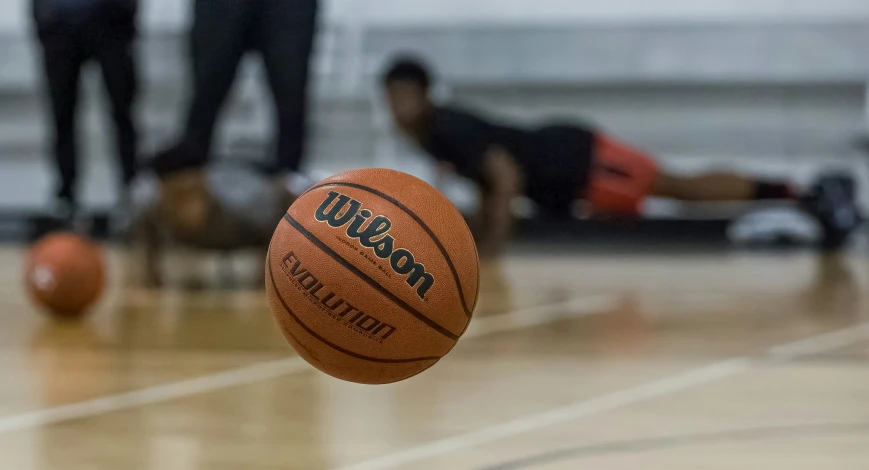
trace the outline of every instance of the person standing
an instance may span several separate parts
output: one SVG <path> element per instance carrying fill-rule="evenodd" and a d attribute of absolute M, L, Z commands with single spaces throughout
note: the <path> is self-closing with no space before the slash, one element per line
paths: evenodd
<path fill-rule="evenodd" d="M 70 221 L 77 210 L 78 154 L 76 132 L 76 115 L 82 66 L 92 60 L 99 64 L 111 107 L 111 114 L 115 129 L 117 152 L 120 163 L 121 185 L 126 189 L 134 178 L 136 171 L 137 134 L 133 119 L 133 109 L 136 92 L 136 68 L 133 50 L 136 28 L 138 0 L 32 0 L 32 12 L 41 49 L 48 96 L 51 108 L 54 159 L 59 178 L 56 217 Z"/>
<path fill-rule="evenodd" d="M 253 51 L 262 57 L 275 108 L 276 120 L 276 159 L 269 171 L 278 182 L 297 193 L 306 189 L 309 181 L 298 173 L 305 149 L 309 65 L 316 31 L 318 0 L 194 0 L 193 22 L 190 37 L 193 95 L 190 102 L 182 142 L 167 151 L 189 158 L 191 152 L 197 154 L 203 163 L 210 159 L 214 131 L 219 115 L 234 82 L 239 64 L 246 53 Z"/>

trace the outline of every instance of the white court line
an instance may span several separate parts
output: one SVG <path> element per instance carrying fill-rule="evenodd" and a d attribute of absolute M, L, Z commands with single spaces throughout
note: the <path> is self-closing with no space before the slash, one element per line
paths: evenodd
<path fill-rule="evenodd" d="M 808 356 L 836 349 L 865 340 L 869 339 L 869 324 L 865 324 L 859 326 L 842 330 L 836 331 L 811 338 L 790 343 L 770 348 L 768 353 L 773 359 L 784 360 Z"/>
<path fill-rule="evenodd" d="M 194 378 L 71 404 L 48 408 L 0 418 L 0 434 L 28 429 L 159 403 L 180 399 L 273 379 L 313 369 L 298 356 L 285 359 L 265 362 Z M 463 337 L 465 339 L 484 336 L 500 332 L 516 330 L 568 318 L 576 318 L 596 314 L 615 304 L 615 298 L 604 295 L 593 295 L 552 304 L 517 310 L 502 314 L 475 319 Z"/>
<path fill-rule="evenodd" d="M 418 461 L 472 448 L 489 443 L 610 411 L 745 373 L 772 358 L 780 361 L 797 359 L 804 356 L 842 348 L 859 341 L 869 338 L 869 323 L 850 328 L 820 335 L 798 341 L 769 348 L 763 358 L 753 359 L 746 357 L 738 357 L 715 363 L 635 387 L 614 392 L 556 409 L 527 416 L 479 430 L 432 442 L 359 463 L 343 467 L 338 470 L 384 470 L 396 468 Z"/>
<path fill-rule="evenodd" d="M 502 314 L 476 318 L 472 322 L 463 338 L 484 336 L 501 332 L 513 331 L 554 322 L 563 319 L 574 319 L 604 312 L 615 307 L 617 301 L 612 295 L 598 294 L 568 300 L 551 304 L 542 305 L 515 310 Z"/>
<path fill-rule="evenodd" d="M 33 411 L 0 419 L 0 434 L 43 426 L 50 424 L 93 416 L 171 400 L 179 399 L 237 386 L 259 382 L 305 370 L 309 367 L 300 357 L 294 357 L 288 359 L 266 362 L 200 377 L 76 403 Z"/>

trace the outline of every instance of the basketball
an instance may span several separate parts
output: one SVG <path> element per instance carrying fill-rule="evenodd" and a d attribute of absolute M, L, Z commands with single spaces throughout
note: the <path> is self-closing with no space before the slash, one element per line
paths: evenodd
<path fill-rule="evenodd" d="M 29 251 L 25 267 L 25 286 L 34 302 L 53 316 L 60 319 L 80 319 L 100 297 L 105 284 L 105 270 L 103 256 L 100 248 L 86 239 L 73 234 L 62 233 L 49 235 L 37 242 Z"/>
<path fill-rule="evenodd" d="M 472 235 L 461 214 L 444 195 L 418 178 L 388 169 L 363 169 L 342 173 L 324 180 L 297 199 L 281 221 L 272 238 L 266 262 L 266 286 L 269 303 L 283 335 L 300 356 L 320 370 L 336 378 L 363 384 L 385 384 L 407 379 L 431 367 L 453 348 L 470 323 L 478 292 L 478 255 Z"/>

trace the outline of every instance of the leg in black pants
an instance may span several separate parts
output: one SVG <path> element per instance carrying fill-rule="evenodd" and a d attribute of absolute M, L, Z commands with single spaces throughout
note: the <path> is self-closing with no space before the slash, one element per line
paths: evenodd
<path fill-rule="evenodd" d="M 239 63 L 248 48 L 251 19 L 255 9 L 250 0 L 195 0 L 194 17 L 191 34 L 192 75 L 193 79 L 192 88 L 193 95 L 188 114 L 185 136 L 186 141 L 194 144 L 207 155 L 210 150 L 216 121 L 234 81 Z"/>
<path fill-rule="evenodd" d="M 43 53 L 43 61 L 51 109 L 53 129 L 53 147 L 59 179 L 57 197 L 73 205 L 76 199 L 77 159 L 76 124 L 75 119 L 78 100 L 79 82 L 82 66 L 87 56 L 77 35 L 56 33 L 50 36 L 41 38 Z"/>
<path fill-rule="evenodd" d="M 133 110 L 137 86 L 137 80 L 133 50 L 132 38 L 119 37 L 113 38 L 103 36 L 101 41 L 94 44 L 92 53 L 95 60 L 100 64 L 104 84 L 111 103 L 111 113 L 116 133 L 116 145 L 121 167 L 121 172 L 123 188 L 127 188 L 135 177 L 137 161 L 137 135 L 135 126 L 133 122 Z"/>
<path fill-rule="evenodd" d="M 281 172 L 298 172 L 305 149 L 309 67 L 316 30 L 318 4 L 317 0 L 264 0 L 264 6 L 254 30 L 255 46 L 263 56 L 277 116 L 277 163 Z"/>

